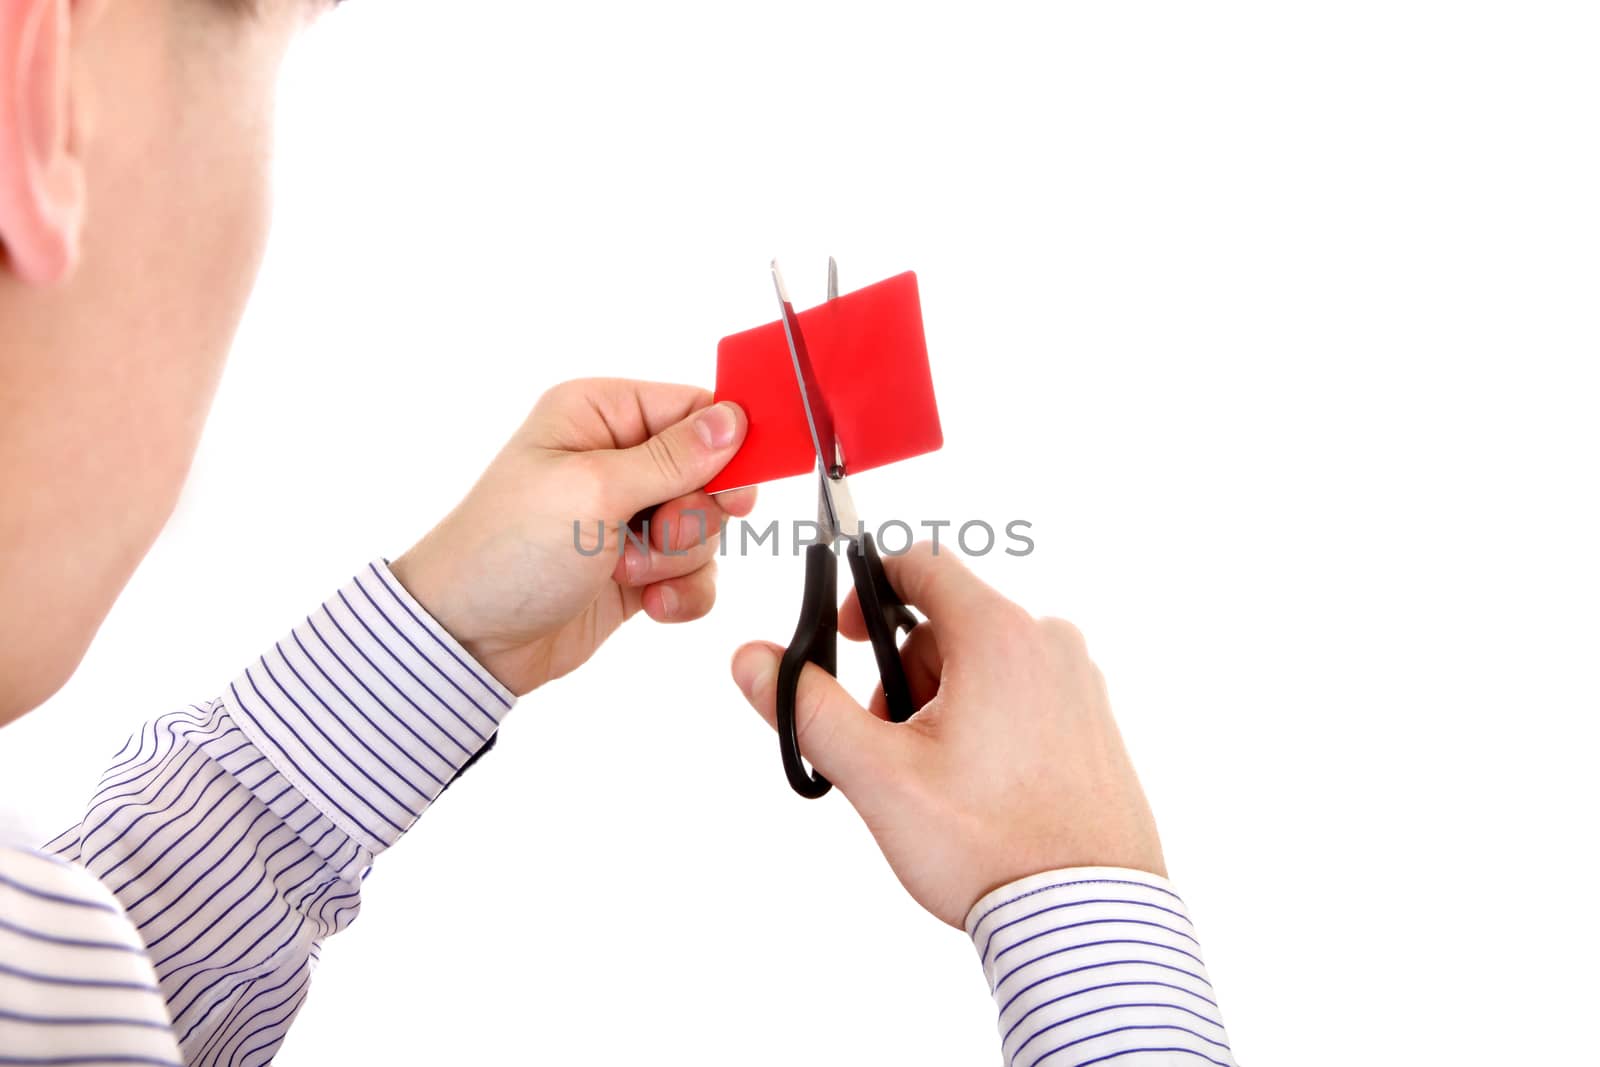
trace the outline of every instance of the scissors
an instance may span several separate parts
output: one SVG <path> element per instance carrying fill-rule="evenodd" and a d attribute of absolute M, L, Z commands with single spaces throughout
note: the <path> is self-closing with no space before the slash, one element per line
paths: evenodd
<path fill-rule="evenodd" d="M 803 797 L 820 798 L 832 788 L 825 776 L 806 768 L 799 750 L 795 718 L 797 690 L 804 665 L 813 663 L 834 676 L 838 633 L 837 568 L 836 546 L 843 540 L 879 672 L 891 722 L 904 722 L 916 712 L 899 652 L 898 631 L 911 632 L 919 620 L 899 598 L 888 579 L 872 537 L 858 521 L 846 478 L 847 456 L 837 436 L 827 398 L 819 387 L 796 313 L 775 259 L 771 268 L 783 314 L 784 329 L 817 458 L 819 541 L 806 547 L 806 580 L 800 618 L 780 665 L 777 687 L 777 727 L 784 770 L 793 789 Z M 827 293 L 830 300 L 838 298 L 837 264 L 830 256 Z"/>

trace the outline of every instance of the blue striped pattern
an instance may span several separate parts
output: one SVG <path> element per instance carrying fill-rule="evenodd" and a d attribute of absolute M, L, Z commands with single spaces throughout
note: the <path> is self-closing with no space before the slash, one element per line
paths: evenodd
<path fill-rule="evenodd" d="M 81 823 L 45 846 L 49 855 L 0 852 L 0 1063 L 259 1065 L 270 1062 L 304 999 L 321 940 L 349 925 L 359 911 L 361 883 L 375 855 L 396 841 L 494 731 L 514 700 L 405 593 L 382 563 L 374 563 L 237 677 L 217 700 L 173 712 L 143 726 L 107 769 Z"/>
<path fill-rule="evenodd" d="M 179 1052 L 168 1024 L 165 1002 L 139 937 L 110 892 L 83 869 L 39 853 L 0 848 L 0 1064 L 49 1062 L 179 1064 Z"/>
<path fill-rule="evenodd" d="M 1215 997 L 1183 902 L 1163 879 L 1141 872 L 1112 868 L 1080 868 L 1035 875 L 991 893 L 974 906 L 966 922 L 999 1009 L 1003 1051 L 1007 1067 L 1077 1067 L 1106 1062 L 1126 1066 L 1234 1064 Z"/>
<path fill-rule="evenodd" d="M 353 922 L 371 860 L 403 834 L 495 731 L 514 699 L 433 622 L 381 563 L 374 563 L 229 684 L 220 698 L 161 716 L 134 734 L 106 771 L 82 821 L 36 853 L 0 849 L 0 1064 L 260 1066 L 271 1061 L 305 998 L 322 939 Z M 1217 1006 L 1183 902 L 1162 879 L 1119 869 L 1078 869 L 1033 876 L 994 892 L 974 906 L 967 923 L 999 1008 L 1005 1062 L 1012 1067 L 1233 1065 Z"/>

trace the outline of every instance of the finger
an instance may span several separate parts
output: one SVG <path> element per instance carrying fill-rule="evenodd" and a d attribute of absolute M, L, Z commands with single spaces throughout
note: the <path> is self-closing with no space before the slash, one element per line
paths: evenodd
<path fill-rule="evenodd" d="M 627 585 L 643 585 L 692 572 L 713 556 L 727 517 L 708 494 L 697 492 L 673 500 L 651 511 L 637 530 L 619 531 L 621 550 L 612 575 L 614 581 Z"/>
<path fill-rule="evenodd" d="M 735 404 L 724 402 L 702 409 L 632 447 L 596 453 L 605 501 L 615 517 L 632 514 L 703 488 L 736 453 L 748 427 L 744 412 Z"/>
<path fill-rule="evenodd" d="M 700 490 L 664 503 L 651 514 L 648 521 L 651 547 L 664 551 L 677 551 L 689 549 L 716 538 L 727 515 L 719 505 L 717 499 Z"/>
<path fill-rule="evenodd" d="M 692 573 L 715 559 L 718 552 L 719 544 L 714 532 L 710 540 L 683 550 L 666 551 L 659 550 L 628 537 L 612 576 L 613 580 L 623 586 L 642 587 Z"/>
<path fill-rule="evenodd" d="M 529 430 L 536 446 L 571 451 L 589 451 L 597 449 L 626 449 L 637 445 L 713 403 L 712 394 L 703 388 L 688 385 L 609 378 L 590 378 L 565 382 L 550 389 L 542 396 L 529 420 Z"/>
<path fill-rule="evenodd" d="M 914 628 L 900 646 L 900 657 L 905 673 L 914 711 L 919 711 L 939 693 L 944 661 L 938 645 L 935 623 L 924 621 Z M 876 688 L 867 708 L 875 717 L 888 721 L 889 713 L 886 698 L 881 683 Z"/>
<path fill-rule="evenodd" d="M 756 487 L 749 488 L 713 495 L 700 491 L 694 492 L 660 505 L 650 513 L 649 522 L 652 543 L 658 548 L 687 549 L 704 540 L 717 538 L 728 518 L 746 516 L 753 509 L 756 497 Z"/>
<path fill-rule="evenodd" d="M 729 516 L 742 518 L 750 514 L 754 507 L 757 499 L 757 487 L 749 486 L 738 489 L 725 491 L 710 498 Z"/>
<path fill-rule="evenodd" d="M 900 647 L 900 654 L 914 708 L 918 711 L 938 693 L 943 669 L 943 658 L 936 639 L 937 623 L 925 619 L 912 629 Z M 870 639 L 856 589 L 851 589 L 839 611 L 839 632 L 851 641 L 864 642 Z M 880 681 L 869 703 L 868 708 L 876 717 L 887 720 L 889 716 L 886 697 Z"/>
<path fill-rule="evenodd" d="M 653 584 L 644 589 L 642 602 L 646 614 L 656 621 L 666 623 L 688 622 L 701 618 L 710 612 L 715 602 L 716 590 L 716 562 L 708 562 L 690 574 Z"/>
<path fill-rule="evenodd" d="M 858 784 L 871 780 L 874 770 L 893 758 L 899 740 L 894 729 L 870 715 L 825 670 L 808 663 L 801 672 L 795 702 L 796 735 L 802 755 L 820 772 L 848 792 Z M 734 679 L 753 707 L 776 729 L 777 681 L 783 649 L 770 643 L 756 641 L 737 650 L 731 666 Z"/>
<path fill-rule="evenodd" d="M 859 642 L 868 640 L 869 636 L 857 593 L 852 587 L 839 610 L 838 625 L 840 634 L 850 640 Z"/>
<path fill-rule="evenodd" d="M 943 632 L 952 640 L 964 640 L 993 628 L 997 611 L 1025 618 L 1025 612 L 980 579 L 947 547 L 936 552 L 930 542 L 919 542 L 903 554 L 882 556 L 885 571 L 894 589 L 904 603 L 918 608 L 931 620 L 939 622 Z M 846 632 L 846 615 L 851 628 L 847 635 L 859 640 L 866 636 L 859 603 L 852 601 L 841 614 L 841 632 Z"/>

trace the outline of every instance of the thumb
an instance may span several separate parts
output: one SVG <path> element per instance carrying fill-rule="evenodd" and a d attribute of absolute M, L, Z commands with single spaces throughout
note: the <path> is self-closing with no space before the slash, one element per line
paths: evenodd
<path fill-rule="evenodd" d="M 630 515 L 701 489 L 728 463 L 744 440 L 747 428 L 747 418 L 737 404 L 724 401 L 706 407 L 631 448 L 612 451 L 605 460 L 605 477 L 618 514 Z"/>
<path fill-rule="evenodd" d="M 802 755 L 822 774 L 849 793 L 856 784 L 873 779 L 875 769 L 881 766 L 897 738 L 892 727 L 867 711 L 843 689 L 836 679 L 814 664 L 808 664 L 801 673 L 795 704 L 796 733 Z M 783 648 L 760 641 L 740 647 L 732 662 L 733 677 L 744 695 L 769 724 L 776 728 L 777 681 Z"/>

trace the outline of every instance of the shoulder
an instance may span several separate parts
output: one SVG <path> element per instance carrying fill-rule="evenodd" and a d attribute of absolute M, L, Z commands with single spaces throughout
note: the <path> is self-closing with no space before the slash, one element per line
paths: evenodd
<path fill-rule="evenodd" d="M 51 855 L 0 845 L 0 1050 L 0 1062 L 31 1063 L 119 1062 L 179 1066 L 181 1059 L 170 1028 L 166 1005 L 140 937 L 108 888 L 83 868 Z"/>
<path fill-rule="evenodd" d="M 143 954 L 143 944 L 111 891 L 86 869 L 47 854 L 0 845 L 0 932 L 46 944 L 86 940 Z"/>
<path fill-rule="evenodd" d="M 88 871 L 80 866 L 41 852 L 12 846 L 0 845 L 0 888 L 27 897 L 60 905 L 120 913 L 121 909 L 112 893 Z"/>

